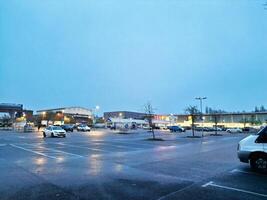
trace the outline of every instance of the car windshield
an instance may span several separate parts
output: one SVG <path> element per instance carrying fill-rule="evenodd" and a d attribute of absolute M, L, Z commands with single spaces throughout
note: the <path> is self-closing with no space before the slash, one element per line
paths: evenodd
<path fill-rule="evenodd" d="M 55 126 L 54 128 L 53 126 L 53 130 L 62 130 L 62 128 L 60 127 Z"/>
<path fill-rule="evenodd" d="M 259 132 L 255 134 L 258 135 L 265 134 L 267 131 L 267 126 L 266 126 L 262 128 L 258 131 Z"/>

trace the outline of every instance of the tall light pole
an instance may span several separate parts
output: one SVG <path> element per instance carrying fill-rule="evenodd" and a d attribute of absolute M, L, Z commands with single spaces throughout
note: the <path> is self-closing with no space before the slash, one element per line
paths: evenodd
<path fill-rule="evenodd" d="M 61 120 L 61 125 L 63 125 L 65 121 L 64 118 L 64 113 L 65 111 L 63 109 L 61 115 L 62 115 L 61 118 L 62 122 Z"/>
<path fill-rule="evenodd" d="M 97 123 L 96 122 L 96 120 L 98 113 L 99 109 L 100 111 L 100 106 L 98 105 L 96 105 L 94 109 L 94 111 L 93 116 L 94 114 L 93 119 L 93 124 Z"/>
<path fill-rule="evenodd" d="M 202 129 L 202 138 L 203 136 L 203 118 L 202 105 L 203 105 L 202 101 L 208 98 L 206 97 L 196 97 L 195 99 L 200 101 L 200 107 L 201 115 Z"/>

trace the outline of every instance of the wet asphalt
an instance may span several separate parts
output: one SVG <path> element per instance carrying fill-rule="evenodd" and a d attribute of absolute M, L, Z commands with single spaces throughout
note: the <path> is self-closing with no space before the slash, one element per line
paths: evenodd
<path fill-rule="evenodd" d="M 53 200 L 60 199 L 135 199 L 156 200 L 173 199 L 267 199 L 267 175 L 256 173 L 250 170 L 248 165 L 239 162 L 236 155 L 238 141 L 247 136 L 247 134 L 223 134 L 223 136 L 211 136 L 207 133 L 204 138 L 186 138 L 191 132 L 172 134 L 166 131 L 155 133 L 159 139 L 163 137 L 164 141 L 149 141 L 151 134 L 145 131 L 139 131 L 129 134 L 118 134 L 108 130 L 94 130 L 90 132 L 79 132 L 67 133 L 67 138 L 43 138 L 41 132 L 25 133 L 19 133 L 11 131 L 0 131 L 0 199 L 18 200 L 23 199 Z"/>

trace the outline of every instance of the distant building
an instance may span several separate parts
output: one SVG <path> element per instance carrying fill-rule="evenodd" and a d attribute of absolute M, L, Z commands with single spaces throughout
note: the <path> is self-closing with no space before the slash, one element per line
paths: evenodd
<path fill-rule="evenodd" d="M 27 110 L 23 108 L 23 104 L 5 103 L 0 103 L 0 113 L 6 114 L 1 117 L 0 120 L 0 126 L 12 126 L 16 123 L 14 122 L 23 122 L 24 124 L 27 122 L 32 122 L 33 120 L 33 111 L 31 110 Z"/>
<path fill-rule="evenodd" d="M 111 112 L 104 112 L 104 119 L 107 120 L 110 118 L 114 118 L 131 119 L 138 119 L 142 120 L 145 119 L 146 115 L 145 113 L 134 112 L 128 111 L 115 111 Z"/>
<path fill-rule="evenodd" d="M 215 122 L 215 116 L 219 126 L 228 128 L 233 127 L 237 127 L 241 128 L 250 126 L 257 127 L 264 125 L 267 125 L 267 112 L 244 112 L 240 113 L 229 113 L 203 114 L 203 125 L 207 127 L 213 127 Z M 175 124 L 183 126 L 191 126 L 191 116 L 188 114 L 154 114 L 153 121 L 154 124 L 159 127 L 165 127 L 169 125 L 175 125 Z M 147 114 L 143 113 L 125 111 L 117 111 L 113 112 L 107 112 L 103 114 L 106 121 L 110 118 L 133 119 L 145 119 Z M 196 126 L 202 126 L 201 116 L 199 114 L 195 123 Z"/>
<path fill-rule="evenodd" d="M 15 114 L 20 113 L 18 114 L 22 114 L 23 112 L 23 105 L 21 104 L 4 103 L 3 103 L 0 103 L 0 112 L 4 113 L 8 113 L 12 119 L 14 117 L 15 119 Z"/>
<path fill-rule="evenodd" d="M 219 126 L 224 127 L 237 127 L 241 128 L 251 126 L 258 126 L 265 125 L 267 122 L 267 112 L 244 112 L 240 113 L 225 113 L 203 114 L 203 120 L 204 126 L 210 127 L 214 126 L 215 116 Z M 184 126 L 190 126 L 191 122 L 191 117 L 187 114 L 182 114 L 178 115 L 175 115 L 177 119 L 176 122 L 181 125 Z M 196 119 L 196 125 L 201 125 L 202 122 L 199 114 L 197 121 Z"/>
<path fill-rule="evenodd" d="M 72 123 L 70 124 L 81 123 L 92 124 L 92 121 L 94 117 L 93 115 L 93 111 L 90 109 L 85 108 L 81 107 L 64 107 L 62 108 L 44 109 L 36 111 L 37 113 L 37 119 L 39 122 L 42 121 L 42 123 L 51 124 L 67 124 Z"/>
<path fill-rule="evenodd" d="M 133 118 L 128 119 L 116 118 L 109 118 L 107 121 L 107 127 L 111 127 L 114 128 L 114 129 L 123 127 L 126 128 L 126 127 L 131 129 L 140 128 L 147 128 L 149 124 L 148 123 L 146 120 L 136 119 L 131 119 Z"/>
<path fill-rule="evenodd" d="M 0 103 L 0 111 L 1 113 L 5 113 L 9 114 L 10 118 L 13 119 L 22 118 L 20 117 L 28 118 L 26 119 L 32 118 L 33 112 L 34 111 L 30 110 L 23 109 L 23 104 L 4 103 Z"/>

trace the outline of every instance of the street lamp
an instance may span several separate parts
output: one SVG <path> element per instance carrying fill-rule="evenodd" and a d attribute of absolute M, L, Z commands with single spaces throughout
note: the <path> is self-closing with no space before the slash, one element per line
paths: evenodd
<path fill-rule="evenodd" d="M 61 120 L 61 124 L 62 126 L 65 122 L 64 116 L 65 117 L 64 115 L 65 111 L 66 110 L 62 110 L 62 114 L 61 118 L 62 122 Z"/>
<path fill-rule="evenodd" d="M 97 123 L 96 122 L 96 121 L 98 114 L 99 109 L 100 111 L 100 106 L 98 105 L 97 104 L 93 110 L 93 124 Z"/>
<path fill-rule="evenodd" d="M 203 104 L 202 101 L 208 98 L 206 97 L 196 97 L 195 99 L 200 101 L 200 108 L 201 114 L 202 128 L 202 138 L 203 136 L 203 117 L 202 114 L 203 116 L 202 107 Z"/>

